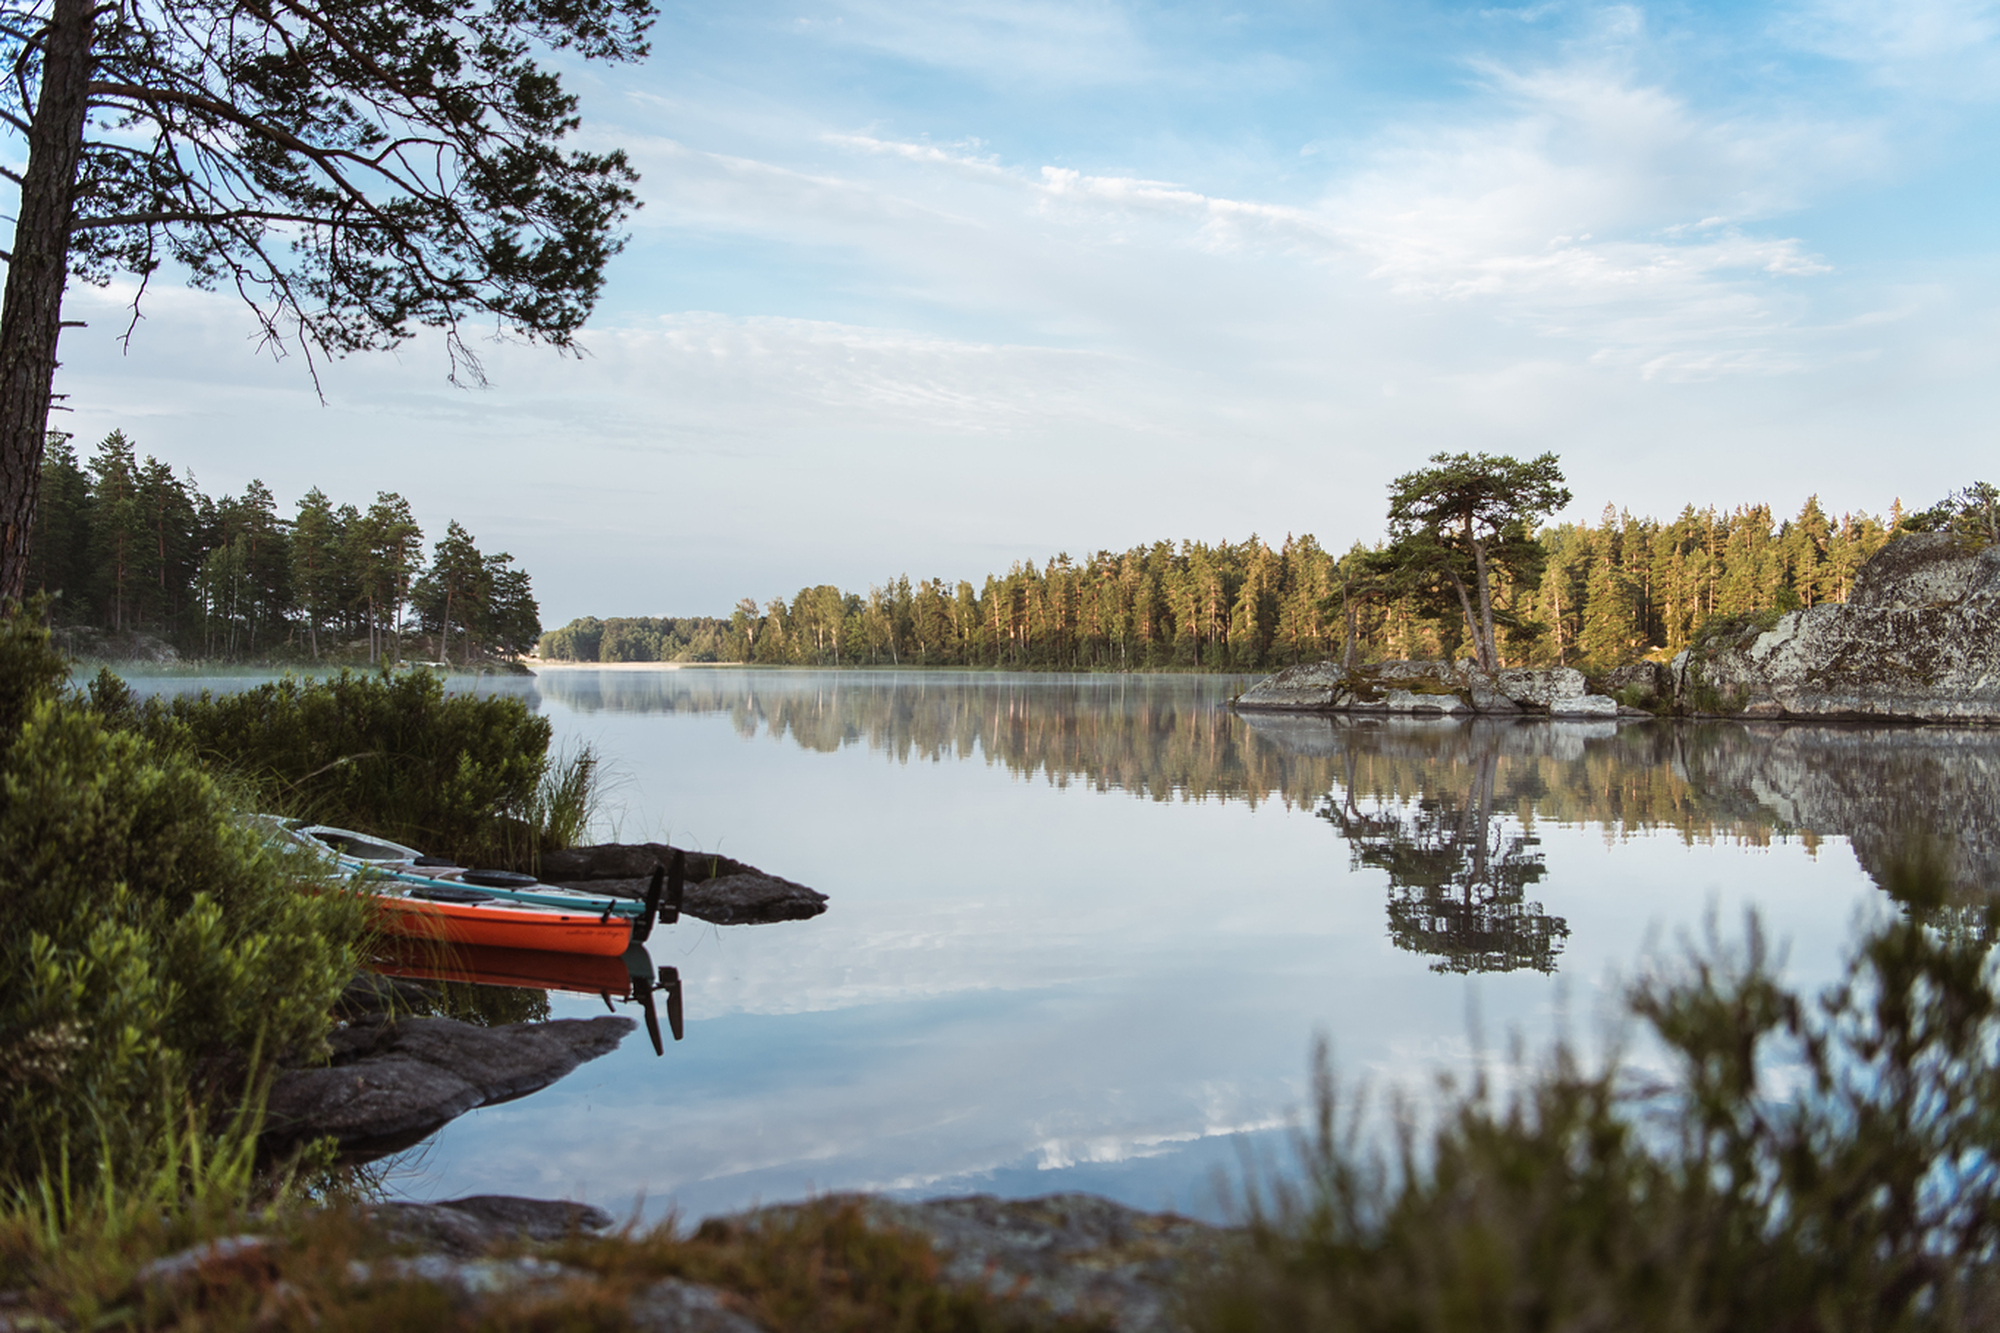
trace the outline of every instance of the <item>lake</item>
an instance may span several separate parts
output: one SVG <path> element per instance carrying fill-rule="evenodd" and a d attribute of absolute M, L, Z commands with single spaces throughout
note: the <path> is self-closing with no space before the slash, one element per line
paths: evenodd
<path fill-rule="evenodd" d="M 687 1034 L 658 1058 L 641 1033 L 545 1092 L 467 1115 L 384 1169 L 392 1192 L 422 1199 L 506 1192 L 583 1199 L 622 1213 L 701 1215 L 835 1190 L 1030 1195 L 1077 1189 L 1213 1217 L 1222 1210 L 1215 1183 L 1249 1156 L 1278 1157 L 1307 1096 L 1309 1051 L 1323 1034 L 1344 1076 L 1413 1090 L 1565 1031 L 1589 1049 L 1617 1039 L 1618 996 L 1649 960 L 1670 957 L 1712 921 L 1734 936 L 1753 907 L 1784 952 L 1787 976 L 1814 988 L 1835 978 L 1856 921 L 1895 907 L 1876 884 L 1915 820 L 1949 838 L 1952 873 L 1965 889 L 2000 879 L 2000 734 L 1981 731 L 1650 722 L 1516 722 L 1235 716 L 1226 703 L 1243 681 L 1219 677 L 788 671 L 567 669 L 453 687 L 517 691 L 554 724 L 557 748 L 594 747 L 611 776 L 600 836 L 719 851 L 830 894 L 829 911 L 812 921 L 722 928 L 690 920 L 654 933 L 649 952 L 682 977 Z M 555 994 L 555 1016 L 602 1014 L 602 1002 Z"/>

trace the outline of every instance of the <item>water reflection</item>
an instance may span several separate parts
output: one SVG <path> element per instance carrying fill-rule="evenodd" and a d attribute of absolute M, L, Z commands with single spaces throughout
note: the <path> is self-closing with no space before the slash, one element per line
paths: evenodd
<path fill-rule="evenodd" d="M 822 755 L 858 745 L 898 763 L 946 763 L 981 757 L 1023 777 L 1040 777 L 1061 788 L 1080 782 L 1099 789 L 1124 789 L 1156 799 L 1227 795 L 1257 802 L 1269 795 L 1309 808 L 1319 794 L 1293 784 L 1288 761 L 1243 743 L 1242 729 L 1225 702 L 1249 677 L 1080 675 L 938 672 L 828 672 L 697 670 L 642 672 L 551 670 L 535 678 L 537 693 L 581 714 L 726 714 L 735 732 L 746 740 L 765 735 Z"/>
<path fill-rule="evenodd" d="M 1538 826 L 1599 827 L 1610 840 L 1665 831 L 1689 845 L 1723 843 L 1755 849 L 1795 841 L 1811 856 L 1825 837 L 1846 837 L 1867 874 L 1885 888 L 1914 818 L 1939 844 L 1958 930 L 1984 929 L 1987 888 L 2000 882 L 2000 736 L 1989 730 L 1666 722 L 1553 722 L 1234 715 L 1226 704 L 1237 683 L 1219 677 L 688 671 L 675 673 L 549 672 L 535 682 L 541 694 L 577 712 L 723 714 L 742 738 L 770 737 L 822 755 L 859 746 L 897 763 L 982 760 L 1054 786 L 1129 791 L 1153 800 L 1225 800 L 1315 811 L 1347 841 L 1350 869 L 1386 872 L 1388 931 L 1397 946 L 1431 959 L 1436 972 L 1555 971 L 1571 926 L 1528 895 L 1550 873 Z"/>
<path fill-rule="evenodd" d="M 1433 972 L 1504 972 L 1526 969 L 1552 974 L 1569 926 L 1524 896 L 1527 887 L 1545 878 L 1547 868 L 1538 837 L 1493 807 L 1499 755 L 1490 748 L 1468 765 L 1470 780 L 1455 800 L 1431 794 L 1404 803 L 1372 796 L 1363 810 L 1350 766 L 1349 780 L 1326 798 L 1319 812 L 1349 842 L 1352 867 L 1386 870 L 1389 881 L 1388 921 L 1391 940 L 1401 949 L 1435 957 Z"/>
<path fill-rule="evenodd" d="M 581 714 L 725 714 L 738 736 L 780 739 L 814 754 L 861 746 L 897 764 L 985 759 L 1020 777 L 1166 799 L 1240 801 L 1322 812 L 1330 792 L 1339 803 L 1370 801 L 1401 807 L 1428 799 L 1472 810 L 1491 839 L 1496 818 L 1530 836 L 1537 821 L 1601 827 L 1610 837 L 1667 830 L 1691 845 L 1720 841 L 1756 848 L 1795 838 L 1810 852 L 1827 836 L 1845 836 L 1878 884 L 1912 817 L 1948 842 L 1947 874 L 1966 887 L 2000 883 L 2000 731 L 1956 728 L 1811 726 L 1726 722 L 1506 722 L 1232 714 L 1226 701 L 1242 682 L 1230 677 L 973 673 L 684 670 L 669 672 L 547 671 L 532 683 L 536 694 Z M 1460 841 L 1464 856 L 1477 860 L 1470 832 Z M 1489 864 L 1505 850 L 1495 844 L 1482 856 Z"/>
<path fill-rule="evenodd" d="M 1942 928 L 1988 940 L 1994 936 L 1993 899 L 2000 872 L 2000 735 L 1968 729 L 1643 723 L 1638 725 L 1249 718 L 1249 730 L 1292 754 L 1337 756 L 1341 769 L 1319 811 L 1349 843 L 1352 865 L 1388 872 L 1390 936 L 1399 947 L 1439 958 L 1438 971 L 1552 971 L 1569 927 L 1524 896 L 1548 871 L 1535 831 L 1538 822 L 1601 827 L 1613 839 L 1666 827 L 1689 842 L 1798 840 L 1810 854 L 1825 837 L 1844 837 L 1870 879 Z M 1909 901 L 1901 885 L 1943 885 L 1942 900 Z"/>
<path fill-rule="evenodd" d="M 683 988 L 677 968 L 657 966 L 642 945 L 635 945 L 618 958 L 443 942 L 384 936 L 372 942 L 370 962 L 376 973 L 429 984 L 414 994 L 416 1010 L 486 1026 L 548 1020 L 551 991 L 598 997 L 613 1012 L 621 1002 L 639 1008 L 656 1055 L 665 1053 L 659 1013 L 663 1004 L 673 1041 L 684 1039 Z"/>

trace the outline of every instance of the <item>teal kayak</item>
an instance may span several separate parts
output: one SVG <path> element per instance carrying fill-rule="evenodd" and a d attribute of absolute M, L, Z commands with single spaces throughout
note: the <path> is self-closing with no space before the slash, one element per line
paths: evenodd
<path fill-rule="evenodd" d="M 519 872 L 460 867 L 445 858 L 432 857 L 393 841 L 344 829 L 270 816 L 257 817 L 273 829 L 273 837 L 315 853 L 348 874 L 387 879 L 414 888 L 413 896 L 464 902 L 486 899 L 561 908 L 574 912 L 632 919 L 634 941 L 645 939 L 655 921 L 670 925 L 678 919 L 684 884 L 684 855 L 676 850 L 671 869 L 656 864 L 645 900 L 595 893 L 545 883 Z"/>

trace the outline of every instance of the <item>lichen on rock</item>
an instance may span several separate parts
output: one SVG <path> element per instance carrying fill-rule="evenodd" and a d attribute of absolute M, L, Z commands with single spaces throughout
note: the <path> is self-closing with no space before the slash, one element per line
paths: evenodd
<path fill-rule="evenodd" d="M 1849 602 L 1722 623 L 1706 632 L 1672 665 L 1676 703 L 1682 711 L 1755 718 L 2000 723 L 2000 547 L 1971 550 L 1948 534 L 1913 533 L 1894 539 L 1858 572 Z"/>

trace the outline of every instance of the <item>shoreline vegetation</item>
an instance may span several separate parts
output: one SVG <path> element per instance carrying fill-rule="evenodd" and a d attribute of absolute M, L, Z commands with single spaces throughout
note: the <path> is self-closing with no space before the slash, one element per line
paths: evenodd
<path fill-rule="evenodd" d="M 264 483 L 252 479 L 241 495 L 207 496 L 192 477 L 138 451 L 122 432 L 113 431 L 82 461 L 66 437 L 51 435 L 41 463 L 40 508 L 28 546 L 27 583 L 60 647 L 75 659 L 171 665 L 193 662 L 320 668 L 421 662 L 492 671 L 532 647 L 542 632 L 530 575 L 506 552 L 486 553 L 456 520 L 427 552 L 407 499 L 383 490 L 366 509 L 311 488 L 286 517 Z"/>
<path fill-rule="evenodd" d="M 418 843 L 477 864 L 525 864 L 587 823 L 596 761 L 590 750 L 551 760 L 549 723 L 515 697 L 448 694 L 432 673 L 342 674 L 323 681 L 280 680 L 226 695 L 141 700 L 107 669 L 79 689 L 33 605 L 0 621 L 0 881 L 9 885 L 9 929 L 0 939 L 0 1198 L 37 1201 L 54 1226 L 97 1196 L 253 1147 L 263 1090 L 280 1064 L 323 1061 L 339 994 L 359 968 L 364 901 L 328 879 L 318 862 L 277 851 L 243 815 L 251 811 L 312 818 Z"/>

